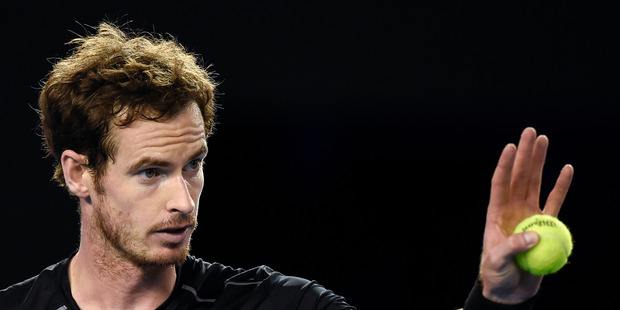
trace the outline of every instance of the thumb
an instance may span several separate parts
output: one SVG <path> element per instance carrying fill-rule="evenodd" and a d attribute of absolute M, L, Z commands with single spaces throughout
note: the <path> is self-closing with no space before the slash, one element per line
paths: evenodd
<path fill-rule="evenodd" d="M 531 297 L 537 292 L 542 277 L 535 277 L 533 276 L 523 277 L 525 272 L 520 269 L 513 258 L 515 254 L 529 250 L 539 242 L 540 238 L 538 234 L 534 232 L 525 232 L 509 236 L 504 240 L 488 251 L 483 258 L 481 265 L 481 275 L 483 283 L 483 296 L 489 299 L 504 300 L 512 299 L 511 304 L 517 295 L 511 295 L 521 291 L 519 299 L 519 302 Z"/>
<path fill-rule="evenodd" d="M 483 268 L 487 267 L 496 270 L 500 270 L 506 268 L 512 261 L 513 256 L 518 253 L 526 251 L 535 246 L 540 239 L 537 233 L 531 231 L 512 235 L 486 253 L 487 260 L 483 263 Z"/>
<path fill-rule="evenodd" d="M 531 231 L 520 233 L 509 236 L 501 246 L 504 248 L 503 251 L 506 256 L 513 256 L 518 253 L 524 252 L 530 249 L 536 245 L 540 239 L 539 235 L 535 232 Z"/>

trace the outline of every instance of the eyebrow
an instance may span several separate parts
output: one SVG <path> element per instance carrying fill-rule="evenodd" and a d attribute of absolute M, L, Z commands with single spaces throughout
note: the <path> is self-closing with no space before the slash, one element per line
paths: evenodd
<path fill-rule="evenodd" d="M 128 168 L 128 171 L 131 172 L 138 170 L 144 167 L 149 166 L 168 167 L 173 166 L 173 163 L 168 161 L 158 159 L 150 156 L 145 156 L 147 157 L 143 157 Z M 207 147 L 203 145 L 194 155 L 190 157 L 192 161 L 193 160 L 198 158 L 204 155 L 206 155 L 207 151 Z"/>

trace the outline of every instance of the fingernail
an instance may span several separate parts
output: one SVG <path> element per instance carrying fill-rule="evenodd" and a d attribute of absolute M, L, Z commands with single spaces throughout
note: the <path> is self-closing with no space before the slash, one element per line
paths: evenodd
<path fill-rule="evenodd" d="M 538 237 L 537 233 L 533 232 L 525 232 L 523 235 L 524 238 L 527 244 L 529 245 L 533 244 L 537 242 Z"/>

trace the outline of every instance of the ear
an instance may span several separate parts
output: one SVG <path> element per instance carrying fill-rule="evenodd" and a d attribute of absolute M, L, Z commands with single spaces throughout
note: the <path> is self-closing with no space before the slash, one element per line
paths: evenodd
<path fill-rule="evenodd" d="M 86 156 L 79 154 L 72 150 L 65 150 L 61 156 L 61 164 L 66 185 L 73 194 L 79 198 L 87 198 L 90 194 L 91 181 L 90 170 L 86 165 Z"/>

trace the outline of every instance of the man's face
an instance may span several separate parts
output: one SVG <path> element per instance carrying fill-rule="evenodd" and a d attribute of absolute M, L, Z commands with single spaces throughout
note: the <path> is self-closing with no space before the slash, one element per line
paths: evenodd
<path fill-rule="evenodd" d="M 177 116 L 164 122 L 137 120 L 127 126 L 113 128 L 118 145 L 118 150 L 113 161 L 109 162 L 102 183 L 103 192 L 94 194 L 93 201 L 94 230 L 104 249 L 138 265 L 165 265 L 183 262 L 189 252 L 190 237 L 197 224 L 196 220 L 200 195 L 202 190 L 204 181 L 202 169 L 202 163 L 207 153 L 207 146 L 202 116 L 196 104 L 192 103 Z"/>

